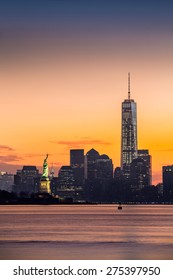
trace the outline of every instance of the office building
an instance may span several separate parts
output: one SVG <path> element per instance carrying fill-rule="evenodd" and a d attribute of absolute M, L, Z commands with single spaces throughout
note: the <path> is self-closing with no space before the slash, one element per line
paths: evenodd
<path fill-rule="evenodd" d="M 86 172 L 85 187 L 86 197 L 88 201 L 104 201 L 108 188 L 113 179 L 113 164 L 111 159 L 105 154 L 99 155 L 99 153 L 94 149 L 92 149 L 86 153 Z"/>
<path fill-rule="evenodd" d="M 12 191 L 12 187 L 14 182 L 14 176 L 13 174 L 9 174 L 6 172 L 0 172 L 0 190 L 4 190 L 10 192 Z"/>
<path fill-rule="evenodd" d="M 148 169 L 146 163 L 142 158 L 138 157 L 139 158 L 134 159 L 131 164 L 130 167 L 130 179 L 131 190 L 137 190 L 139 191 L 145 187 L 149 186 L 148 175 L 147 177 Z"/>
<path fill-rule="evenodd" d="M 22 170 L 17 170 L 16 174 L 14 176 L 14 180 L 13 191 L 19 193 L 21 192 L 30 193 L 38 191 L 38 189 L 36 189 L 35 183 L 35 179 L 39 177 L 39 172 L 36 166 L 23 166 Z"/>
<path fill-rule="evenodd" d="M 67 189 L 71 190 L 69 189 L 74 189 L 74 179 L 73 170 L 71 166 L 62 166 L 59 171 L 58 176 L 58 188 L 61 189 L 67 190 Z"/>
<path fill-rule="evenodd" d="M 74 179 L 73 170 L 71 166 L 62 166 L 59 171 L 58 176 L 58 182 L 57 193 L 59 197 L 64 198 L 70 197 L 74 199 L 76 196 L 76 191 L 74 183 Z"/>
<path fill-rule="evenodd" d="M 102 184 L 107 183 L 109 183 L 113 178 L 113 164 L 111 159 L 105 154 L 101 155 L 100 155 L 99 159 L 96 160 L 97 177 L 97 178 Z"/>
<path fill-rule="evenodd" d="M 138 158 L 140 158 L 144 160 L 146 167 L 145 181 L 145 185 L 149 186 L 152 185 L 152 166 L 151 168 L 152 164 L 151 159 L 152 159 L 150 153 L 149 155 L 149 151 L 146 149 L 141 149 L 139 150 L 138 148 Z"/>
<path fill-rule="evenodd" d="M 162 168 L 163 184 L 163 195 L 165 200 L 168 201 L 173 201 L 173 165 L 169 166 L 163 166 Z"/>
<path fill-rule="evenodd" d="M 87 152 L 86 155 L 86 175 L 85 179 L 89 180 L 90 181 L 96 180 L 97 178 L 97 169 L 96 162 L 100 157 L 99 153 L 94 149 L 93 148 Z"/>
<path fill-rule="evenodd" d="M 123 103 L 122 104 L 122 120 L 121 141 L 121 168 L 123 175 L 126 179 L 130 177 L 130 165 L 132 161 L 136 158 L 137 158 L 137 107 L 135 102 L 132 98 L 131 100 L 130 91 L 130 72 L 128 75 L 128 99 L 125 99 Z"/>
<path fill-rule="evenodd" d="M 70 165 L 73 171 L 74 181 L 74 185 L 77 187 L 83 187 L 84 183 L 84 149 L 71 149 L 70 152 Z"/>

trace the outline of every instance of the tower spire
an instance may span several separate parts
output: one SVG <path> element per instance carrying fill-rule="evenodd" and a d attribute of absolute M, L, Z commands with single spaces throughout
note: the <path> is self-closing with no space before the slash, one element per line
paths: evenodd
<path fill-rule="evenodd" d="M 128 74 L 128 98 L 130 101 L 130 71 Z"/>

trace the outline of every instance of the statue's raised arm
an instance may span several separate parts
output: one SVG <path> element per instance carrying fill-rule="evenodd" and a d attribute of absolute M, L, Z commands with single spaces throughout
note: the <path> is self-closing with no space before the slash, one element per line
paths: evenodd
<path fill-rule="evenodd" d="M 48 153 L 45 159 L 44 158 L 43 168 L 43 172 L 42 177 L 48 178 L 48 164 L 47 163 Z"/>

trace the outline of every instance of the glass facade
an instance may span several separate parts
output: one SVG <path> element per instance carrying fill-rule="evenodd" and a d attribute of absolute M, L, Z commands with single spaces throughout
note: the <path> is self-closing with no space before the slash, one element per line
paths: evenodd
<path fill-rule="evenodd" d="M 129 178 L 130 174 L 130 165 L 133 160 L 133 159 L 137 158 L 137 115 L 136 104 L 133 99 L 126 99 L 122 104 L 122 120 L 121 149 L 121 167 L 123 174 L 126 178 Z"/>
<path fill-rule="evenodd" d="M 152 165 L 151 163 L 152 159 L 150 154 L 149 156 L 149 151 L 145 149 L 140 150 L 142 149 L 138 150 L 138 158 L 140 158 L 144 160 L 146 167 L 146 176 L 145 181 L 147 186 L 152 185 L 152 172 L 151 165 Z"/>

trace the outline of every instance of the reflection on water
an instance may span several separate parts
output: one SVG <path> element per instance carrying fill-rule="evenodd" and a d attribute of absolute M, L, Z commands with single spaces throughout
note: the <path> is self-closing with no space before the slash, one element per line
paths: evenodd
<path fill-rule="evenodd" d="M 116 205 L 56 205 L 33 205 L 18 206 L 0 206 L 0 259 L 173 259 L 173 206 L 169 205 L 124 205 L 123 210 L 118 211 Z"/>

